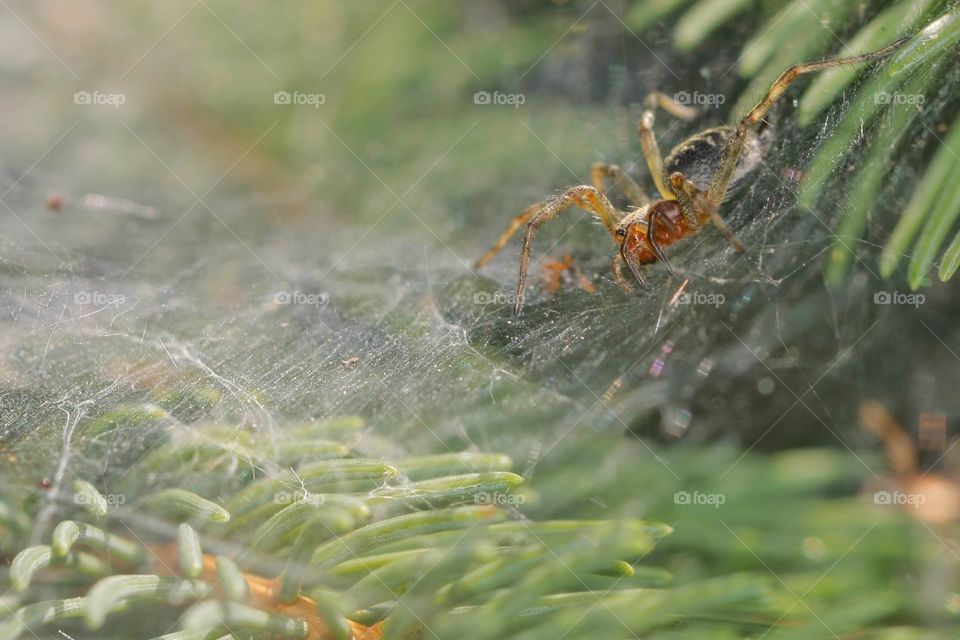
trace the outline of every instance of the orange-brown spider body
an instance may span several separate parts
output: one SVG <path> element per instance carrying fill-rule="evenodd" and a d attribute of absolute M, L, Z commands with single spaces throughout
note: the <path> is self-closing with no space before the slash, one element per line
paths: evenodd
<path fill-rule="evenodd" d="M 677 241 L 696 232 L 700 227 L 688 224 L 684 217 L 681 206 L 674 200 L 660 200 L 651 205 L 645 210 L 646 214 L 657 213 L 662 221 L 656 228 L 653 241 L 662 248 L 668 247 Z M 651 264 L 659 260 L 651 242 L 649 227 L 644 228 L 640 223 L 629 226 L 629 231 L 623 231 L 623 252 L 635 255 L 637 263 L 641 265 Z"/>
<path fill-rule="evenodd" d="M 615 278 L 623 287 L 628 287 L 620 271 L 625 263 L 638 283 L 645 287 L 643 267 L 659 261 L 673 274 L 664 249 L 703 228 L 709 220 L 739 252 L 746 250 L 718 212 L 721 205 L 761 160 L 769 144 L 769 129 L 759 132 L 755 129 L 769 110 L 796 79 L 802 75 L 847 64 L 863 63 L 888 56 L 911 39 L 904 37 L 881 49 L 867 54 L 792 66 L 780 75 L 760 102 L 744 116 L 736 126 L 724 126 L 707 129 L 677 145 L 664 161 L 661 155 L 653 129 L 656 109 L 660 108 L 683 120 L 691 120 L 698 112 L 658 92 L 650 94 L 644 102 L 644 110 L 638 125 L 639 137 L 651 178 L 660 198 L 652 201 L 634 180 L 616 165 L 597 163 L 592 168 L 592 185 L 575 186 L 555 197 L 528 207 L 515 218 L 497 242 L 475 265 L 479 269 L 499 252 L 519 228 L 526 225 L 520 259 L 520 271 L 513 312 L 518 315 L 522 309 L 533 236 L 539 227 L 573 205 L 598 216 L 619 248 L 612 265 Z M 605 194 L 606 180 L 611 180 L 636 208 L 625 213 L 615 209 Z"/>

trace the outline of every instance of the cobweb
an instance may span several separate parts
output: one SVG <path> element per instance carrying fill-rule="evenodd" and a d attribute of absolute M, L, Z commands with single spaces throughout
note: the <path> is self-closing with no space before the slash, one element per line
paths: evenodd
<path fill-rule="evenodd" d="M 370 436 L 411 452 L 475 449 L 511 451 L 531 472 L 540 457 L 601 431 L 675 438 L 729 438 L 765 448 L 808 441 L 849 446 L 857 436 L 851 418 L 859 400 L 876 396 L 915 410 L 941 397 L 924 382 L 905 381 L 902 372 L 951 365 L 936 337 L 950 338 L 939 299 L 905 311 L 871 304 L 877 284 L 861 271 L 846 292 L 831 293 L 822 285 L 821 258 L 835 243 L 828 223 L 792 208 L 793 194 L 782 173 L 801 161 L 780 141 L 756 181 L 736 196 L 729 215 L 750 252 L 744 257 L 731 252 L 718 234 L 706 232 L 677 246 L 671 257 L 680 277 L 654 272 L 654 291 L 626 294 L 610 281 L 606 252 L 575 249 L 578 263 L 597 291 L 589 294 L 573 283 L 551 294 L 540 280 L 521 319 L 512 319 L 508 302 L 515 271 L 515 251 L 507 251 L 486 274 L 470 274 L 444 250 L 413 236 L 370 239 L 341 261 L 336 248 L 355 237 L 353 230 L 307 237 L 303 230 L 258 225 L 259 208 L 241 200 L 216 203 L 224 224 L 200 214 L 171 227 L 183 204 L 68 193 L 62 211 L 49 208 L 50 175 L 34 174 L 15 183 L 5 200 L 20 214 L 3 216 L 3 439 L 32 483 L 59 483 L 73 466 L 100 474 L 135 463 L 133 439 L 101 449 L 103 459 L 83 459 L 74 441 L 77 427 L 120 406 L 163 406 L 167 420 L 186 425 L 214 420 L 282 437 L 283 424 L 356 414 L 368 419 Z M 537 254 L 558 254 L 545 231 Z"/>
<path fill-rule="evenodd" d="M 108 479 L 121 476 L 149 449 L 149 432 L 139 429 L 92 448 L 80 441 L 84 426 L 122 406 L 157 412 L 156 428 L 200 429 L 211 422 L 264 432 L 279 443 L 286 425 L 344 415 L 361 415 L 368 422 L 360 448 L 376 452 L 508 451 L 527 478 L 601 435 L 627 444 L 641 464 L 670 466 L 638 438 L 691 441 L 729 440 L 760 449 L 814 443 L 853 448 L 858 438 L 854 417 L 859 401 L 881 397 L 900 415 L 960 410 L 945 375 L 957 366 L 947 345 L 957 345 L 956 304 L 942 288 L 918 308 L 872 303 L 882 284 L 861 264 L 845 289 L 831 292 L 822 282 L 823 259 L 837 241 L 832 231 L 844 208 L 844 176 L 833 182 L 821 211 L 796 209 L 796 177 L 831 130 L 840 105 L 815 132 L 804 133 L 791 128 L 788 103 L 776 113 L 777 138 L 757 175 L 728 203 L 726 215 L 749 251 L 738 256 L 710 229 L 671 250 L 678 277 L 651 269 L 652 292 L 624 293 L 609 279 L 610 244 L 582 215 L 572 214 L 537 238 L 534 286 L 521 319 L 510 316 L 517 256 L 515 243 L 480 275 L 464 267 L 498 235 L 512 213 L 481 205 L 440 240 L 418 227 L 398 234 L 372 230 L 342 220 L 323 228 L 303 222 L 277 223 L 270 215 L 282 197 L 260 193 L 210 197 L 211 211 L 190 211 L 191 204 L 150 185 L 133 192 L 98 193 L 73 176 L 11 163 L 5 170 L 5 209 L 0 211 L 0 384 L 0 434 L 8 480 L 44 487 L 55 497 L 70 473 Z M 569 252 L 595 291 L 587 292 L 576 277 L 550 292 L 542 276 L 543 260 Z M 919 144 L 910 150 L 892 185 L 893 202 L 902 202 L 913 177 L 909 163 L 925 158 L 930 150 Z M 557 174 L 510 198 L 517 208 L 563 187 L 570 176 Z M 683 124 L 665 135 L 665 147 L 696 130 Z M 894 205 L 870 225 L 879 232 L 889 228 Z M 865 264 L 873 261 L 870 238 L 859 247 Z M 57 503 L 51 498 L 44 523 L 55 522 Z M 548 85 L 549 67 L 537 79 Z"/>

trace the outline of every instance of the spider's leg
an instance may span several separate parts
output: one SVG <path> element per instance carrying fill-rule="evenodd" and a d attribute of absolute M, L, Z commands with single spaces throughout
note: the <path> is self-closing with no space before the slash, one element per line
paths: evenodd
<path fill-rule="evenodd" d="M 677 231 L 676 226 L 668 219 L 664 218 L 661 214 L 660 210 L 654 209 L 649 215 L 647 222 L 648 226 L 647 241 L 660 261 L 671 275 L 675 276 L 677 275 L 667 258 L 665 253 L 656 240 L 656 232 L 658 224 L 663 224 L 675 232 Z"/>
<path fill-rule="evenodd" d="M 695 201 L 697 207 L 707 213 L 711 221 L 731 244 L 737 252 L 742 253 L 746 252 L 746 248 L 718 212 L 716 208 L 705 194 L 698 192 Z"/>
<path fill-rule="evenodd" d="M 634 180 L 617 165 L 597 162 L 592 165 L 591 174 L 593 186 L 599 191 L 606 193 L 606 179 L 611 179 L 614 187 L 619 187 L 630 202 L 636 207 L 642 207 L 650 202 L 648 197 Z"/>
<path fill-rule="evenodd" d="M 653 129 L 655 120 L 655 111 L 658 107 L 683 120 L 690 120 L 697 115 L 697 111 L 693 108 L 682 105 L 660 92 L 654 92 L 647 96 L 644 103 L 644 110 L 638 125 L 638 131 L 645 158 L 652 178 L 658 191 L 663 199 L 674 199 L 674 195 L 667 185 L 663 161 Z"/>
<path fill-rule="evenodd" d="M 521 213 L 514 218 L 506 230 L 492 247 L 480 258 L 475 262 L 474 269 L 480 269 L 485 265 L 503 249 L 511 238 L 521 226 L 528 223 L 533 216 L 545 205 L 542 201 L 526 207 Z"/>
<path fill-rule="evenodd" d="M 642 266 L 639 262 L 634 253 L 625 251 L 622 244 L 618 254 L 619 260 L 614 259 L 613 270 L 618 283 L 626 289 L 629 290 L 624 279 L 622 274 L 621 263 L 626 263 L 635 279 L 640 286 L 645 289 L 649 289 L 650 286 L 642 274 Z"/>
<path fill-rule="evenodd" d="M 603 222 L 616 242 L 616 228 L 619 221 L 619 215 L 607 198 L 598 190 L 588 185 L 580 185 L 569 189 L 562 194 L 545 202 L 529 222 L 523 238 L 520 261 L 519 277 L 514 306 L 514 315 L 518 316 L 522 310 L 524 293 L 533 237 L 536 231 L 541 225 L 555 217 L 564 210 L 572 206 L 577 206 L 598 216 Z"/>
<path fill-rule="evenodd" d="M 867 54 L 816 62 L 798 64 L 790 67 L 782 73 L 772 85 L 762 100 L 742 118 L 738 126 L 735 134 L 727 145 L 721 164 L 711 183 L 708 193 L 708 199 L 712 210 L 716 210 L 725 197 L 727 189 L 746 139 L 747 131 L 760 122 L 766 113 L 785 92 L 796 79 L 803 75 L 847 64 L 857 64 L 882 58 L 891 54 L 908 41 L 911 37 L 904 37 L 881 49 Z"/>
<path fill-rule="evenodd" d="M 614 276 L 616 282 L 625 292 L 631 292 L 633 289 L 624 278 L 622 270 L 622 266 L 626 260 L 619 251 L 614 254 L 611 265 L 611 270 Z"/>
<path fill-rule="evenodd" d="M 706 193 L 700 190 L 688 179 L 682 173 L 676 172 L 670 176 L 670 183 L 683 207 L 684 216 L 693 229 L 701 226 L 701 213 L 705 215 L 718 229 L 738 252 L 745 252 L 746 248 L 736 236 L 729 226 L 719 213 L 716 207 L 712 206 Z"/>

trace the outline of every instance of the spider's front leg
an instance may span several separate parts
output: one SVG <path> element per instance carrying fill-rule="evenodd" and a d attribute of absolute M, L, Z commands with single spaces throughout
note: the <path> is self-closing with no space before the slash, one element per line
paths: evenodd
<path fill-rule="evenodd" d="M 629 284 L 623 274 L 622 265 L 626 262 L 621 252 L 617 252 L 613 257 L 611 264 L 611 270 L 613 274 L 615 282 L 626 292 L 629 293 L 633 291 L 633 289 Z"/>
<path fill-rule="evenodd" d="M 635 252 L 628 251 L 624 243 L 614 257 L 611 267 L 615 280 L 625 292 L 630 292 L 634 289 L 627 282 L 622 273 L 622 265 L 626 264 L 634 277 L 636 282 L 644 289 L 649 289 L 650 285 L 643 276 L 643 265 L 638 258 Z"/>
<path fill-rule="evenodd" d="M 526 279 L 532 245 L 533 237 L 540 226 L 571 206 L 577 206 L 601 218 L 616 243 L 618 241 L 616 231 L 619 220 L 619 214 L 603 193 L 591 186 L 581 185 L 569 189 L 562 194 L 543 203 L 529 221 L 522 242 L 518 284 L 515 296 L 514 315 L 519 316 L 522 309 L 526 284 Z"/>
<path fill-rule="evenodd" d="M 663 199 L 674 199 L 674 195 L 667 185 L 664 164 L 653 129 L 655 121 L 655 111 L 658 107 L 663 109 L 677 118 L 688 121 L 694 118 L 697 114 L 696 109 L 682 105 L 660 92 L 654 92 L 647 96 L 644 103 L 645 108 L 638 125 L 638 133 L 645 158 L 652 178 L 658 191 Z"/>
<path fill-rule="evenodd" d="M 523 225 L 527 224 L 534 215 L 544 206 L 545 202 L 538 202 L 531 205 L 526 208 L 512 220 L 506 231 L 503 232 L 495 244 L 482 256 L 475 262 L 474 269 L 479 269 L 484 266 L 504 248 L 510 239 Z"/>
<path fill-rule="evenodd" d="M 762 100 L 742 118 L 734 135 L 728 143 L 720 166 L 712 179 L 708 193 L 710 217 L 715 220 L 714 215 L 720 204 L 724 199 L 739 158 L 745 144 L 748 130 L 760 122 L 767 112 L 786 91 L 793 82 L 803 75 L 848 64 L 858 64 L 879 59 L 890 55 L 911 39 L 908 35 L 879 50 L 866 54 L 817 62 L 794 65 L 785 70 L 772 85 Z"/>
<path fill-rule="evenodd" d="M 681 235 L 683 231 L 678 224 L 671 221 L 669 217 L 663 214 L 663 209 L 659 208 L 654 208 L 648 213 L 647 224 L 648 228 L 647 237 L 647 241 L 657 257 L 657 258 L 664 266 L 670 275 L 677 276 L 664 251 L 657 240 L 658 231 L 661 226 L 667 229 L 670 234 Z"/>

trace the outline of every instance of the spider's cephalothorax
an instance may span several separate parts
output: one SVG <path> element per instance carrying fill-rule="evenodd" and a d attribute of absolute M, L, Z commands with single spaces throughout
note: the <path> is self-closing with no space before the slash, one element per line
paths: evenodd
<path fill-rule="evenodd" d="M 646 98 L 638 129 L 645 159 L 660 199 L 651 200 L 633 179 L 615 165 L 597 163 L 592 168 L 592 186 L 582 185 L 570 188 L 560 195 L 528 207 L 515 218 L 496 243 L 474 266 L 480 268 L 496 255 L 521 226 L 526 225 L 521 252 L 519 281 L 515 298 L 514 314 L 521 312 L 533 235 L 540 226 L 571 206 L 577 206 L 599 217 L 619 247 L 613 263 L 613 273 L 621 286 L 628 287 L 621 271 L 625 263 L 639 284 L 647 286 L 642 274 L 642 266 L 660 261 L 672 272 L 663 248 L 698 231 L 710 220 L 739 252 L 745 249 L 718 213 L 720 206 L 750 172 L 757 167 L 769 144 L 770 129 L 758 133 L 757 127 L 767 112 L 798 76 L 842 65 L 872 61 L 889 55 L 910 39 L 904 37 L 877 51 L 857 56 L 795 65 L 783 72 L 756 106 L 736 125 L 707 129 L 677 145 L 664 161 L 653 132 L 656 108 L 660 108 L 681 119 L 690 120 L 698 113 L 657 91 Z M 628 213 L 618 212 L 603 193 L 609 178 L 636 208 Z"/>

